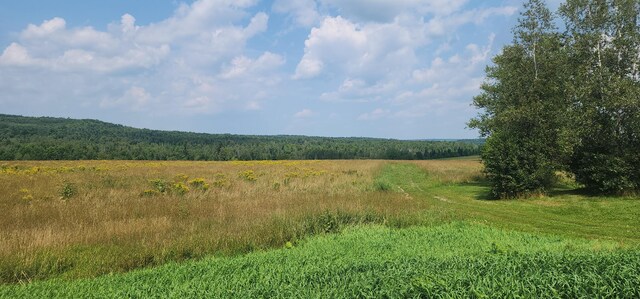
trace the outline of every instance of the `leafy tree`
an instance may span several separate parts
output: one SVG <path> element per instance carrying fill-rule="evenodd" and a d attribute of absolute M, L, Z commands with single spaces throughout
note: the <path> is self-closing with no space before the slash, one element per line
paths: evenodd
<path fill-rule="evenodd" d="M 492 184 L 492 193 L 496 198 L 515 197 L 530 193 L 546 192 L 553 182 L 556 169 L 560 168 L 565 157 L 570 150 L 570 134 L 566 134 L 566 121 L 563 117 L 563 109 L 566 105 L 564 94 L 565 87 L 564 50 L 561 37 L 557 32 L 552 14 L 542 0 L 530 0 L 525 5 L 517 26 L 514 30 L 514 41 L 493 59 L 494 65 L 486 69 L 487 80 L 481 87 L 482 93 L 474 98 L 473 104 L 482 111 L 477 118 L 471 120 L 469 126 L 480 130 L 481 135 L 487 137 L 487 143 L 482 153 L 485 170 Z"/>
<path fill-rule="evenodd" d="M 577 138 L 575 151 L 570 162 L 570 168 L 575 173 L 577 181 L 583 184 L 589 189 L 600 192 L 618 193 L 640 188 L 640 163 L 638 151 L 640 147 L 640 72 L 640 2 L 636 0 L 568 0 L 559 10 L 565 22 L 567 30 L 567 44 L 570 51 L 570 97 Z"/>

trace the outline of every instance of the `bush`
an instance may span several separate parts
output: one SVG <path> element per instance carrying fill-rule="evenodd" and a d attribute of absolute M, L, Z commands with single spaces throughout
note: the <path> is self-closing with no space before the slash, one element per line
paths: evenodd
<path fill-rule="evenodd" d="M 68 182 L 64 182 L 59 191 L 60 198 L 63 199 L 68 199 L 73 197 L 78 194 L 77 193 L 77 187 L 72 183 Z"/>
<path fill-rule="evenodd" d="M 621 157 L 595 150 L 583 149 L 576 153 L 571 164 L 571 168 L 576 177 L 576 181 L 582 184 L 589 190 L 593 192 L 619 194 L 638 189 L 640 186 L 637 177 L 634 181 L 634 171 L 637 171 L 637 167 L 633 167 L 628 161 Z"/>
<path fill-rule="evenodd" d="M 190 190 L 184 183 L 180 182 L 179 182 L 172 185 L 172 191 L 179 195 L 183 195 L 189 192 Z"/>
<path fill-rule="evenodd" d="M 253 182 L 257 180 L 256 174 L 255 174 L 253 170 L 249 170 L 241 172 L 240 171 L 239 176 L 240 178 L 246 181 Z"/>
<path fill-rule="evenodd" d="M 492 196 L 495 198 L 513 198 L 535 193 L 545 193 L 553 184 L 555 177 L 555 171 L 553 166 L 548 157 L 535 149 L 538 145 L 533 142 L 507 134 L 500 134 L 496 133 L 488 138 L 482 153 L 482 157 L 485 167 L 485 172 L 492 185 Z"/>
<path fill-rule="evenodd" d="M 155 191 L 156 191 L 163 194 L 167 192 L 169 185 L 169 183 L 163 180 L 159 179 L 155 179 L 150 181 Z"/>
<path fill-rule="evenodd" d="M 189 185 L 196 190 L 204 191 L 208 190 L 210 186 L 205 181 L 203 178 L 197 178 L 190 181 L 189 180 Z"/>

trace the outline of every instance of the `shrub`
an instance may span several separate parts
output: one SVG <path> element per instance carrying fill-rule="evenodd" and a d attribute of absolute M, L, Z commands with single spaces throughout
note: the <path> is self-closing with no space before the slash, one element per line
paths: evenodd
<path fill-rule="evenodd" d="M 482 157 L 485 167 L 485 172 L 492 185 L 492 194 L 494 198 L 511 198 L 523 196 L 531 194 L 544 194 L 552 185 L 555 180 L 555 171 L 553 163 L 545 154 L 535 150 L 539 145 L 533 141 L 506 133 L 496 133 L 488 138 L 482 152 Z"/>
<path fill-rule="evenodd" d="M 252 170 L 249 170 L 241 172 L 240 171 L 239 176 L 240 178 L 246 181 L 253 182 L 257 180 L 257 178 L 255 172 Z"/>
<path fill-rule="evenodd" d="M 63 199 L 68 199 L 73 197 L 78 194 L 77 193 L 77 187 L 72 183 L 68 182 L 64 182 L 59 191 L 60 198 Z"/>
<path fill-rule="evenodd" d="M 163 194 L 167 192 L 168 191 L 169 183 L 161 179 L 155 179 L 150 181 L 155 191 L 156 191 Z"/>
<path fill-rule="evenodd" d="M 619 194 L 638 189 L 640 186 L 640 182 L 634 179 L 633 171 L 637 171 L 637 167 L 633 167 L 628 161 L 621 157 L 605 152 L 608 149 L 594 149 L 582 147 L 574 156 L 572 161 L 571 166 L 576 178 L 576 181 L 584 185 L 589 191 L 600 193 L 610 193 Z"/>
<path fill-rule="evenodd" d="M 204 179 L 202 178 L 197 178 L 189 181 L 189 185 L 196 190 L 205 191 L 209 189 L 210 185 L 206 183 Z"/>
<path fill-rule="evenodd" d="M 183 195 L 189 192 L 190 191 L 188 187 L 183 183 L 181 182 L 177 182 L 179 183 L 174 183 L 172 186 L 172 191 L 179 195 Z"/>
<path fill-rule="evenodd" d="M 215 181 L 212 182 L 213 187 L 220 188 L 227 187 L 231 185 L 231 183 L 229 179 L 223 174 L 217 174 L 215 177 Z"/>

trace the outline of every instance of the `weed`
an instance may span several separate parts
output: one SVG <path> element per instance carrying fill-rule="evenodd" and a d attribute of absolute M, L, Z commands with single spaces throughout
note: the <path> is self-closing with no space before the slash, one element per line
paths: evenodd
<path fill-rule="evenodd" d="M 152 185 L 155 191 L 156 191 L 159 193 L 163 194 L 167 192 L 169 188 L 169 183 L 161 179 L 153 179 L 155 180 L 150 180 L 150 182 Z"/>
<path fill-rule="evenodd" d="M 184 183 L 180 182 L 176 183 L 175 182 L 172 186 L 172 191 L 179 195 L 184 195 L 190 191 L 190 190 Z"/>
<path fill-rule="evenodd" d="M 205 191 L 209 189 L 210 185 L 206 183 L 204 179 L 202 178 L 197 178 L 192 180 L 191 180 L 188 182 L 190 186 L 196 190 Z"/>
<path fill-rule="evenodd" d="M 392 186 L 389 182 L 381 180 L 376 180 L 374 183 L 373 187 L 375 191 L 382 191 L 384 192 L 392 190 Z"/>
<path fill-rule="evenodd" d="M 76 186 L 74 183 L 68 182 L 64 182 L 60 188 L 58 193 L 61 199 L 65 199 L 63 200 L 69 199 L 77 195 L 78 191 Z"/>
<path fill-rule="evenodd" d="M 31 191 L 25 188 L 23 188 L 19 190 L 20 196 L 21 194 L 21 199 L 26 202 L 29 202 L 33 200 L 34 198 L 32 194 L 31 195 Z"/>
<path fill-rule="evenodd" d="M 255 182 L 257 179 L 255 172 L 252 170 L 247 170 L 242 172 L 241 172 L 238 174 L 239 178 L 249 182 Z"/>
<path fill-rule="evenodd" d="M 174 181 L 177 182 L 187 182 L 187 181 L 189 178 L 189 176 L 185 174 L 178 174 L 174 176 Z"/>

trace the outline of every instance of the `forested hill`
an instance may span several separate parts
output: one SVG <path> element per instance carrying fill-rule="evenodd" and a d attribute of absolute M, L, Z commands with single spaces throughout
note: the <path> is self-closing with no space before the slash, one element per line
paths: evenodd
<path fill-rule="evenodd" d="M 362 138 L 342 138 L 291 136 L 261 136 L 197 133 L 140 129 L 93 120 L 81 120 L 46 117 L 26 117 L 0 114 L 0 160 L 68 160 L 91 159 L 158 160 L 268 160 L 295 159 L 428 159 L 474 155 L 479 154 L 482 143 L 477 140 L 447 141 L 408 141 L 388 139 Z"/>

